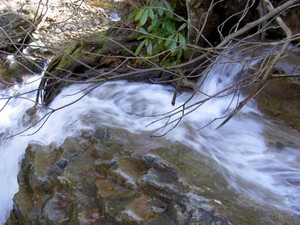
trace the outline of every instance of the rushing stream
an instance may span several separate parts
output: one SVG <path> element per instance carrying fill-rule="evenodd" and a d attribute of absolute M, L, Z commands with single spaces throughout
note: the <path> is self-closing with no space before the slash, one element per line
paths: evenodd
<path fill-rule="evenodd" d="M 236 116 L 228 123 L 219 129 L 215 129 L 223 120 L 218 120 L 206 127 L 204 126 L 215 118 L 222 117 L 230 108 L 234 108 L 241 96 L 237 96 L 233 101 L 233 95 L 226 95 L 223 97 L 214 99 L 203 104 L 200 108 L 192 107 L 195 111 L 185 117 L 177 127 L 166 134 L 166 138 L 183 143 L 212 158 L 219 163 L 230 185 L 242 194 L 249 196 L 259 202 L 263 202 L 298 214 L 300 213 L 300 142 L 296 132 L 279 126 L 266 119 L 255 107 L 255 103 L 251 102 Z M 40 125 L 12 138 L 1 140 L 0 151 L 0 224 L 4 224 L 12 207 L 12 198 L 18 190 L 17 177 L 19 163 L 29 142 L 36 142 L 47 144 L 52 142 L 61 143 L 65 137 L 74 134 L 83 128 L 92 128 L 102 124 L 114 127 L 120 127 L 125 128 L 132 132 L 151 131 L 161 127 L 182 115 L 179 113 L 170 118 L 164 118 L 160 115 L 175 109 L 190 97 L 190 93 L 183 93 L 178 96 L 175 107 L 171 105 L 173 94 L 173 87 L 140 83 L 130 83 L 126 81 L 107 82 L 90 92 L 78 102 L 53 113 L 39 131 L 35 133 Z M 29 78 L 23 85 L 17 85 L 7 90 L 1 91 L 0 111 L 0 135 L 1 139 L 23 130 L 22 119 L 24 112 L 34 105 L 35 92 L 28 92 L 35 89 L 38 85 L 38 76 Z M 213 68 L 205 82 L 202 92 L 211 95 L 232 83 L 234 78 L 242 68 L 241 64 L 233 63 L 219 65 Z M 60 95 L 54 100 L 50 107 L 55 109 L 79 98 L 90 87 L 83 85 L 74 85 L 64 89 Z M 204 94 L 200 93 L 188 103 L 191 105 L 204 98 Z M 163 129 L 156 131 L 157 135 L 166 133 L 175 123 Z M 11 99 L 7 103 L 7 97 L 13 97 L 25 92 L 29 93 Z M 225 78 L 220 79 L 219 74 L 231 74 Z M 38 115 L 42 117 L 46 112 L 41 110 Z"/>

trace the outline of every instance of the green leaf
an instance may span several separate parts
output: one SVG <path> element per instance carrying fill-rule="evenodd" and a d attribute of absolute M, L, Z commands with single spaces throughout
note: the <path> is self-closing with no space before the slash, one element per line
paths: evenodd
<path fill-rule="evenodd" d="M 173 18 L 173 13 L 167 10 L 165 11 L 167 18 Z"/>
<path fill-rule="evenodd" d="M 169 51 L 170 49 L 172 53 L 173 52 L 175 51 L 177 46 L 177 42 L 176 41 L 172 41 L 168 47 Z"/>
<path fill-rule="evenodd" d="M 166 51 L 170 51 L 169 52 L 168 56 L 172 56 L 167 59 L 162 57 L 157 57 L 151 60 L 162 60 L 162 63 L 169 63 L 171 62 L 175 64 L 179 63 L 183 54 L 187 47 L 188 40 L 186 36 L 186 31 L 187 25 L 186 21 L 182 18 L 174 14 L 176 4 L 170 5 L 169 0 L 143 0 L 144 6 L 139 10 L 135 10 L 131 20 L 136 19 L 134 20 L 138 23 L 137 28 L 140 33 L 137 39 L 141 41 L 137 46 L 134 54 L 145 55 L 152 55 Z"/>
<path fill-rule="evenodd" d="M 176 34 L 171 34 L 167 39 L 165 42 L 165 47 L 169 48 L 168 47 L 172 41 L 173 43 L 174 41 L 174 35 Z"/>
<path fill-rule="evenodd" d="M 144 9 L 144 14 L 142 16 L 139 21 L 140 25 L 140 26 L 144 26 L 148 19 L 148 14 L 149 12 L 148 7 L 145 11 Z"/>
<path fill-rule="evenodd" d="M 172 6 L 168 3 L 170 2 L 163 0 L 165 1 L 163 1 L 168 11 L 172 12 L 173 10 Z"/>
<path fill-rule="evenodd" d="M 180 31 L 186 28 L 187 27 L 187 23 L 183 23 L 179 28 L 178 31 Z"/>
<path fill-rule="evenodd" d="M 147 28 L 148 32 L 151 32 L 157 28 L 158 28 L 158 24 L 159 26 L 158 21 L 157 14 L 155 14 L 154 19 L 153 17 L 151 25 Z"/>
<path fill-rule="evenodd" d="M 165 39 L 159 38 L 157 40 L 157 44 L 160 45 L 164 40 Z"/>
<path fill-rule="evenodd" d="M 173 23 L 171 21 L 167 20 L 166 19 L 165 26 L 167 30 L 167 31 L 171 33 L 175 31 L 175 27 Z"/>
<path fill-rule="evenodd" d="M 179 34 L 178 39 L 181 47 L 184 49 L 186 49 L 186 44 L 187 40 L 186 40 L 185 36 L 180 33 Z"/>
<path fill-rule="evenodd" d="M 142 36 L 138 36 L 137 39 L 138 40 L 145 39 L 149 36 L 147 35 L 140 35 Z"/>
<path fill-rule="evenodd" d="M 176 33 L 174 39 L 174 41 L 178 42 L 179 38 L 179 33 Z"/>
<path fill-rule="evenodd" d="M 145 8 L 144 7 L 140 9 L 137 13 L 135 17 L 135 21 L 139 21 L 144 14 Z"/>
<path fill-rule="evenodd" d="M 139 32 L 143 33 L 142 34 L 148 35 L 148 32 L 142 27 L 140 27 L 139 30 Z M 145 35 L 141 35 L 143 36 Z"/>
<path fill-rule="evenodd" d="M 166 3 L 167 7 L 165 10 L 165 13 L 167 18 L 173 18 L 174 16 L 172 7 L 169 5 L 169 2 L 168 4 L 165 0 L 165 4 L 166 2 L 167 4 Z"/>
<path fill-rule="evenodd" d="M 154 17 L 154 13 L 152 9 L 153 8 L 148 8 L 149 10 L 149 14 L 148 12 L 149 17 L 153 20 L 155 16 Z"/>
<path fill-rule="evenodd" d="M 174 16 L 172 19 L 172 20 L 183 23 L 184 22 L 186 21 L 182 18 L 178 16 Z"/>
<path fill-rule="evenodd" d="M 160 6 L 157 10 L 160 17 L 162 17 L 165 11 L 165 9 L 161 7 Z"/>
<path fill-rule="evenodd" d="M 145 42 L 145 40 L 141 42 L 138 46 L 135 52 L 136 55 L 138 55 L 141 51 L 144 46 Z"/>
<path fill-rule="evenodd" d="M 150 55 L 152 54 L 153 50 L 152 40 L 150 38 L 149 41 L 147 45 L 147 54 Z"/>
<path fill-rule="evenodd" d="M 147 0 L 146 3 L 148 4 L 150 4 L 157 1 L 155 0 Z"/>

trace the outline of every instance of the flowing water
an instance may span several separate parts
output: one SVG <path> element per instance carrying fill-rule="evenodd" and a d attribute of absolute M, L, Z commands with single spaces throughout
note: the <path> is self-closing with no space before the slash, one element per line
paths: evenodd
<path fill-rule="evenodd" d="M 65 137 L 74 134 L 83 128 L 92 128 L 102 124 L 114 127 L 121 127 L 136 133 L 144 131 L 155 131 L 153 135 L 161 135 L 166 133 L 165 138 L 183 143 L 212 158 L 218 162 L 231 187 L 242 194 L 250 197 L 259 202 L 265 203 L 299 214 L 300 210 L 300 143 L 298 133 L 292 130 L 284 129 L 266 119 L 255 107 L 255 103 L 251 102 L 237 115 L 223 127 L 215 129 L 223 120 L 217 120 L 208 126 L 204 126 L 215 119 L 223 116 L 231 109 L 235 107 L 238 101 L 242 99 L 241 94 L 233 99 L 233 93 L 206 102 L 198 108 L 200 101 L 230 85 L 242 69 L 240 64 L 220 59 L 221 63 L 213 68 L 205 81 L 202 91 L 189 102 L 184 112 L 186 115 L 178 126 L 172 130 L 182 112 L 169 116 L 190 97 L 190 93 L 183 93 L 178 96 L 175 107 L 171 105 L 173 94 L 173 87 L 140 83 L 130 83 L 126 81 L 108 82 L 96 88 L 83 85 L 73 85 L 64 89 L 51 105 L 53 109 L 58 108 L 75 100 L 85 94 L 86 96 L 79 101 L 67 107 L 54 112 L 36 134 L 40 125 L 12 138 L 4 139 L 8 136 L 19 132 L 23 129 L 22 120 L 25 111 L 34 105 L 33 100 L 36 93 L 28 91 L 35 89 L 38 85 L 38 76 L 27 79 L 26 84 L 1 91 L 0 112 L 0 135 L 1 139 L 0 156 L 0 225 L 5 222 L 12 207 L 12 196 L 18 191 L 17 176 L 19 163 L 29 142 L 36 142 L 47 144 L 52 142 L 61 143 Z M 38 113 L 41 118 L 47 112 L 43 110 Z M 195 110 L 191 115 L 187 112 Z M 4 100 L 11 97 L 9 102 Z M 165 123 L 170 123 L 167 127 Z M 29 92 L 23 95 L 19 94 Z"/>

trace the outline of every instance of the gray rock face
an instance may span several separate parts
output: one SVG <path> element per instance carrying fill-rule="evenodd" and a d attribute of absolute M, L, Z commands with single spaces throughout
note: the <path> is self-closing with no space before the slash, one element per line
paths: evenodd
<path fill-rule="evenodd" d="M 9 9 L 5 9 L 1 11 L 0 20 L 0 28 L 1 26 L 0 35 L 0 49 L 4 49 L 7 51 L 11 52 L 20 47 L 19 44 L 26 42 L 26 40 L 30 38 L 31 33 L 35 30 L 36 26 L 36 25 L 35 21 L 33 21 L 24 17 L 20 14 L 17 12 L 10 11 Z"/>
<path fill-rule="evenodd" d="M 126 131 L 118 129 L 113 130 L 106 127 L 99 127 L 95 132 L 83 131 L 80 136 L 67 138 L 62 145 L 58 147 L 54 144 L 47 146 L 32 144 L 28 146 L 18 178 L 20 188 L 14 199 L 14 208 L 7 224 L 105 224 L 109 225 L 124 224 L 172 225 L 179 224 L 215 224 L 222 225 L 235 223 L 242 224 L 262 222 L 264 224 L 276 224 L 276 220 L 281 221 L 289 221 L 289 224 L 297 224 L 297 220 L 291 216 L 274 209 L 270 210 L 263 206 L 259 206 L 250 201 L 236 195 L 232 190 L 228 189 L 228 185 L 218 171 L 214 162 L 179 144 L 171 144 L 165 141 L 159 141 L 153 149 L 149 147 L 154 141 L 146 135 L 134 135 Z"/>
<path fill-rule="evenodd" d="M 273 72 L 277 77 L 270 78 L 269 81 L 263 90 L 255 97 L 257 104 L 259 108 L 262 112 L 273 120 L 283 122 L 288 125 L 297 130 L 300 131 L 300 120 L 299 116 L 300 108 L 300 80 L 297 76 L 300 72 L 300 56 L 297 51 L 287 55 L 276 64 Z M 281 74 L 287 76 L 280 77 Z M 292 76 L 288 76 L 289 73 Z"/>
<path fill-rule="evenodd" d="M 1 49 L 0 58 L 0 82 L 6 85 L 11 85 L 16 82 L 21 83 L 23 79 L 23 76 L 35 73 L 40 73 L 43 69 L 45 60 L 33 57 L 28 57 L 21 51 L 28 46 L 26 45 L 31 41 L 32 35 L 41 19 L 39 13 L 38 9 L 33 6 L 28 2 L 18 6 L 16 3 L 12 2 L 9 4 L 5 2 L 0 2 L 0 51 Z M 12 56 L 9 58 L 6 56 L 8 55 Z"/>
<path fill-rule="evenodd" d="M 298 5 L 290 8 L 284 13 L 280 15 L 286 24 L 290 29 L 293 35 L 295 35 L 299 34 L 300 30 L 300 25 L 298 21 L 300 21 L 300 8 L 299 3 Z M 274 7 L 276 7 L 286 2 L 285 0 L 271 0 L 272 4 L 273 2 Z M 300 38 L 295 38 L 295 39 L 298 43 L 300 40 Z"/>

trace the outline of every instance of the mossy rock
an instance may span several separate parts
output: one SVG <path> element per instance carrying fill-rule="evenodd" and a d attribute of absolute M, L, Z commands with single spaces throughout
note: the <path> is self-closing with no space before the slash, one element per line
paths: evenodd
<path fill-rule="evenodd" d="M 104 82 L 118 76 L 135 70 L 129 68 L 145 68 L 146 64 L 141 60 L 134 58 L 134 52 L 139 42 L 137 39 L 138 34 L 134 32 L 127 32 L 117 28 L 115 29 L 110 29 L 105 33 L 101 33 L 86 37 L 79 41 L 70 45 L 59 54 L 52 59 L 44 75 L 40 84 L 40 88 L 43 89 L 44 93 L 42 101 L 47 106 L 53 99 L 60 92 L 62 88 L 70 84 L 82 81 L 100 82 Z M 147 77 L 147 74 L 143 74 L 143 78 L 136 78 L 143 81 L 148 80 L 149 82 L 149 76 L 154 77 L 161 72 L 155 73 L 155 72 Z M 134 79 L 139 76 L 128 76 L 128 79 Z"/>

